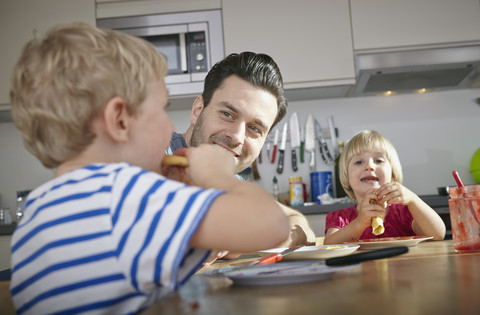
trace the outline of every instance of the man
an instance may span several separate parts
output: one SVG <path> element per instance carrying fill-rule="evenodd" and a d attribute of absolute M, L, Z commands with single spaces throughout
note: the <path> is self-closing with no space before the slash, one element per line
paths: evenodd
<path fill-rule="evenodd" d="M 212 67 L 205 79 L 203 95 L 197 97 L 193 105 L 190 117 L 191 125 L 183 135 L 174 132 L 169 150 L 171 154 L 181 147 L 196 146 L 202 143 L 209 143 L 218 145 L 235 155 L 236 173 L 239 173 L 251 165 L 258 156 L 270 131 L 286 114 L 287 101 L 284 96 L 283 82 L 279 68 L 271 57 L 265 54 L 258 54 L 251 52 L 244 52 L 239 54 L 232 54 Z M 304 216 L 300 213 L 292 209 L 282 205 L 284 212 L 289 218 L 291 231 L 289 239 L 278 246 L 285 247 L 299 245 L 315 245 L 315 235 Z"/>

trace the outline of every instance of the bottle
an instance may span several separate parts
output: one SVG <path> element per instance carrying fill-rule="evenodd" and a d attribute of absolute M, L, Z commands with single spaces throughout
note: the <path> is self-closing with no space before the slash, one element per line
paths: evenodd
<path fill-rule="evenodd" d="M 289 178 L 290 198 L 290 206 L 296 206 L 303 205 L 305 200 L 304 199 L 304 185 L 302 181 L 302 177 L 291 177 Z"/>
<path fill-rule="evenodd" d="M 347 195 L 341 184 L 339 176 L 339 163 L 340 157 L 343 152 L 344 147 L 344 143 L 343 141 L 339 141 L 338 146 L 339 144 L 339 154 L 336 158 L 334 162 L 334 175 L 335 187 L 334 185 L 335 198 L 341 198 L 347 196 Z"/>
<path fill-rule="evenodd" d="M 278 181 L 275 175 L 273 178 L 272 190 L 273 192 L 274 199 L 278 201 L 279 199 L 279 186 Z"/>

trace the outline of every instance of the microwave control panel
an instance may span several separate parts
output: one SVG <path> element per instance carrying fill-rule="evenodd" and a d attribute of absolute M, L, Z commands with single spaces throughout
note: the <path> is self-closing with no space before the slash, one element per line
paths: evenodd
<path fill-rule="evenodd" d="M 208 65 L 206 49 L 206 41 L 204 32 L 192 32 L 186 34 L 187 48 L 187 54 L 189 59 L 188 64 L 190 73 L 199 72 L 208 72 Z"/>

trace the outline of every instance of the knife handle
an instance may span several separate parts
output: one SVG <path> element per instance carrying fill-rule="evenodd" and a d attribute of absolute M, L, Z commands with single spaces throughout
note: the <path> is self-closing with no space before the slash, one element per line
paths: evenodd
<path fill-rule="evenodd" d="M 304 141 L 301 141 L 300 146 L 300 162 L 303 163 L 304 163 L 304 143 L 305 145 Z"/>
<path fill-rule="evenodd" d="M 272 155 L 271 163 L 273 164 L 275 162 L 277 147 L 277 145 L 274 145 Z"/>
<path fill-rule="evenodd" d="M 323 152 L 325 152 L 327 157 L 330 162 L 330 163 L 334 161 L 330 153 L 326 142 L 323 142 L 322 144 L 323 148 Z"/>
<path fill-rule="evenodd" d="M 408 247 L 404 246 L 397 246 L 393 247 L 390 247 L 371 251 L 362 253 L 348 255 L 339 257 L 329 258 L 325 260 L 326 265 L 330 266 L 341 265 L 345 265 L 359 263 L 363 261 L 370 260 L 385 258 L 399 255 L 408 252 Z"/>
<path fill-rule="evenodd" d="M 256 265 L 262 265 L 271 264 L 282 260 L 282 254 L 280 253 L 273 253 L 275 254 L 270 254 L 259 259 L 252 264 Z"/>
<path fill-rule="evenodd" d="M 322 145 L 320 142 L 319 147 L 320 155 L 323 160 L 325 164 L 328 164 L 328 161 L 323 151 Z"/>
<path fill-rule="evenodd" d="M 277 171 L 278 174 L 282 174 L 283 170 L 284 156 L 284 150 L 279 150 L 279 158 L 278 162 Z"/>
<path fill-rule="evenodd" d="M 292 148 L 292 167 L 294 172 L 296 172 L 298 169 L 297 165 L 297 161 L 296 150 Z"/>

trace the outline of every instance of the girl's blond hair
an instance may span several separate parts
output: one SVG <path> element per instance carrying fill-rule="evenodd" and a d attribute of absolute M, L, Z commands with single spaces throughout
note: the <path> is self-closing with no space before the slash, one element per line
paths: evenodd
<path fill-rule="evenodd" d="M 352 200 L 356 200 L 353 190 L 349 183 L 348 166 L 353 157 L 364 152 L 369 152 L 376 151 L 381 152 L 385 155 L 392 167 L 392 180 L 401 183 L 403 182 L 403 177 L 401 164 L 396 150 L 389 140 L 376 131 L 370 130 L 363 130 L 358 133 L 348 141 L 343 152 L 340 157 L 339 164 L 339 175 L 341 184 L 345 191 Z"/>
<path fill-rule="evenodd" d="M 146 98 L 148 85 L 163 78 L 168 73 L 165 57 L 146 41 L 117 31 L 102 29 L 82 23 L 72 23 L 55 27 L 48 32 L 44 38 L 31 40 L 25 47 L 14 69 L 10 93 L 13 120 L 17 128 L 21 131 L 24 144 L 28 150 L 38 158 L 46 168 L 54 168 L 67 159 L 81 152 L 91 143 L 95 136 L 91 129 L 91 123 L 103 110 L 107 102 L 112 98 L 118 96 L 126 102 L 128 113 L 135 115 L 139 106 Z"/>

